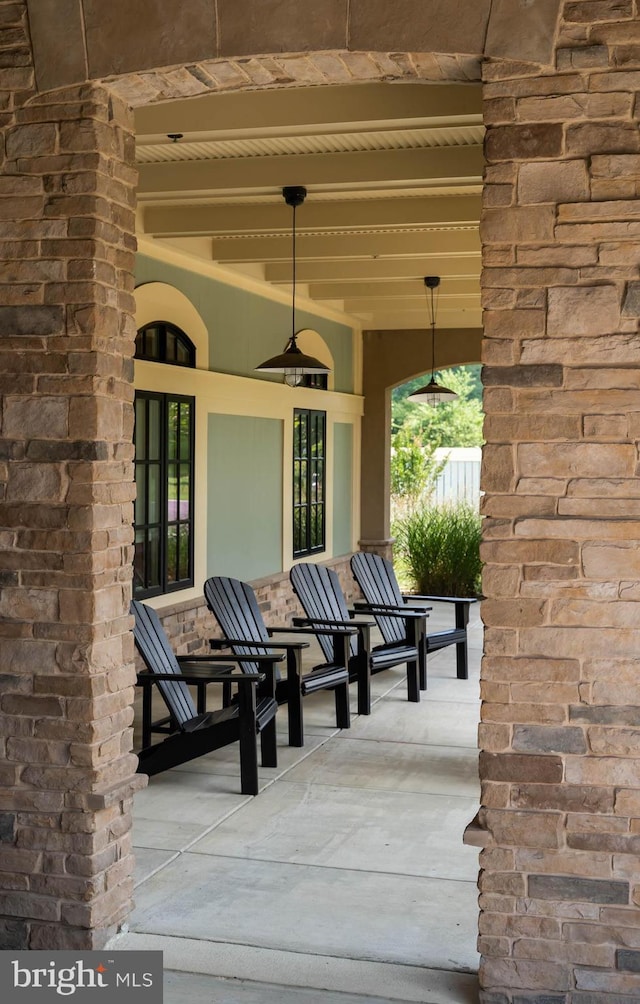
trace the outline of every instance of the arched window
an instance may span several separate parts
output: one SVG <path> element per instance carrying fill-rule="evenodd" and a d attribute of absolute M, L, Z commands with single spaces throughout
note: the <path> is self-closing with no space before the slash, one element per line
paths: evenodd
<path fill-rule="evenodd" d="M 135 474 L 137 490 L 134 520 L 135 535 L 134 596 L 139 599 L 193 586 L 194 513 L 195 399 L 178 393 L 162 393 L 138 390 L 135 395 Z M 136 358 L 186 367 L 195 367 L 195 345 L 182 330 L 169 322 L 157 321 L 145 325 L 138 330 L 136 340 Z"/>
<path fill-rule="evenodd" d="M 196 363 L 195 354 L 195 347 L 192 341 L 182 330 L 172 323 L 164 321 L 155 321 L 141 327 L 137 333 L 135 358 L 140 359 L 194 368 Z"/>

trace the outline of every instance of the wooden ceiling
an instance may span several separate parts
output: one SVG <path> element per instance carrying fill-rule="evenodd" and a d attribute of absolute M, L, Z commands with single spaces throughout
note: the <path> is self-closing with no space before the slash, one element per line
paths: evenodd
<path fill-rule="evenodd" d="M 291 284 L 291 211 L 282 198 L 283 185 L 305 185 L 308 199 L 297 209 L 297 292 L 354 316 L 367 329 L 424 328 L 427 320 L 423 276 L 438 275 L 442 278 L 438 300 L 439 327 L 479 327 L 481 323 L 479 282 L 480 264 L 479 221 L 483 164 L 481 98 L 479 84 L 391 84 L 377 83 L 215 94 L 142 108 L 136 111 L 137 157 L 140 172 L 138 227 L 140 235 L 169 243 L 201 258 L 285 288 Z"/>

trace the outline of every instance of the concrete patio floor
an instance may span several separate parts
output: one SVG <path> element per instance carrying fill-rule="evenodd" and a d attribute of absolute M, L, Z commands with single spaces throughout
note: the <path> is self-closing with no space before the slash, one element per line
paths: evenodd
<path fill-rule="evenodd" d="M 477 849 L 462 845 L 463 830 L 478 809 L 477 733 L 482 632 L 476 607 L 470 631 L 470 680 L 457 681 L 453 646 L 429 658 L 429 687 L 419 704 L 408 704 L 403 666 L 377 675 L 373 682 L 375 704 L 369 717 L 354 715 L 350 730 L 335 729 L 332 695 L 319 693 L 304 700 L 306 747 L 296 750 L 286 745 L 286 713 L 279 712 L 279 767 L 260 770 L 261 793 L 255 798 L 240 795 L 237 747 L 231 746 L 151 779 L 148 788 L 135 797 L 134 829 L 137 865 L 136 905 L 128 930 L 112 947 L 164 951 L 165 1004 L 367 1004 L 410 1001 L 425 1004 L 473 1004 L 477 999 Z M 447 624 L 452 611 L 434 606 L 429 629 Z"/>

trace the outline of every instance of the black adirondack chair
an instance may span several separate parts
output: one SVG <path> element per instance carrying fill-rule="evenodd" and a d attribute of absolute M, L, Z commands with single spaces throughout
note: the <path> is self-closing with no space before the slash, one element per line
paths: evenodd
<path fill-rule="evenodd" d="M 426 634 L 427 655 L 451 644 L 456 644 L 456 670 L 458 679 L 468 679 L 467 629 L 470 606 L 477 598 L 461 597 L 448 597 L 428 595 L 402 594 L 391 562 L 376 553 L 358 552 L 352 556 L 351 563 L 352 572 L 365 598 L 366 604 L 363 608 L 373 615 L 384 639 L 389 643 L 399 640 L 400 631 L 395 611 L 412 609 L 411 600 L 449 603 L 455 606 L 455 627 L 441 631 Z M 422 690 L 426 688 L 426 662 L 425 673 L 421 681 Z M 362 606 L 357 602 L 356 609 Z"/>
<path fill-rule="evenodd" d="M 142 747 L 138 754 L 138 772 L 153 775 L 239 740 L 242 794 L 257 795 L 258 788 L 257 734 L 261 736 L 262 765 L 272 767 L 277 766 L 275 719 L 277 704 L 275 697 L 275 663 L 283 657 L 274 653 L 259 658 L 250 671 L 236 671 L 227 664 L 239 661 L 232 656 L 175 657 L 156 611 L 138 601 L 132 601 L 131 611 L 135 618 L 134 640 L 148 671 L 137 675 L 137 682 L 143 689 Z M 206 711 L 207 686 L 213 683 L 237 686 L 238 699 L 234 704 L 215 711 Z M 153 686 L 158 687 L 170 714 L 156 721 L 152 720 Z M 187 685 L 195 685 L 197 689 L 197 709 Z M 152 743 L 152 733 L 167 735 L 163 741 Z M 264 667 L 264 672 L 258 671 L 257 666 Z"/>
<path fill-rule="evenodd" d="M 350 640 L 349 661 L 350 679 L 358 682 L 358 714 L 368 715 L 371 711 L 371 675 L 406 662 L 408 701 L 420 702 L 419 682 L 422 666 L 426 667 L 425 628 L 427 613 L 424 609 L 419 612 L 408 610 L 389 614 L 398 621 L 400 638 L 392 642 L 374 646 L 371 642 L 370 633 L 372 622 L 352 620 L 355 610 L 349 610 L 336 572 L 323 565 L 302 562 L 293 566 L 290 572 L 290 582 L 306 614 L 306 618 L 294 618 L 294 624 L 310 625 L 317 634 L 320 646 L 325 650 L 326 638 L 319 632 L 323 629 L 349 625 L 357 627 L 358 635 Z"/>
<path fill-rule="evenodd" d="M 326 632 L 327 646 L 322 648 L 327 661 L 304 673 L 302 666 L 302 650 L 309 647 L 308 641 L 273 641 L 272 634 L 293 632 L 291 627 L 276 628 L 265 626 L 252 586 L 239 580 L 222 576 L 214 576 L 205 581 L 204 592 L 206 603 L 223 631 L 224 639 L 210 639 L 213 648 L 229 648 L 240 660 L 241 667 L 250 672 L 255 664 L 256 655 L 282 650 L 286 655 L 286 678 L 276 680 L 276 699 L 279 704 L 286 703 L 288 712 L 289 744 L 298 747 L 304 746 L 303 697 L 324 689 L 333 689 L 335 693 L 336 723 L 338 728 L 350 728 L 347 661 L 350 632 L 338 629 Z"/>

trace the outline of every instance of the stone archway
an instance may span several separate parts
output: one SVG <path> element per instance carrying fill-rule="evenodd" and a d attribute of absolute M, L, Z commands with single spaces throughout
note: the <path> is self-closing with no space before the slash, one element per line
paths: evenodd
<path fill-rule="evenodd" d="M 396 52 L 377 50 L 387 5 L 350 3 L 328 0 L 299 34 L 294 55 L 239 52 L 231 26 L 249 5 L 212 3 L 151 4 L 146 46 L 117 45 L 113 24 L 127 31 L 128 4 L 109 5 L 110 27 L 95 0 L 68 5 L 64 33 L 55 29 L 51 4 L 3 0 L 0 11 L 7 66 L 0 81 L 5 141 L 1 192 L 7 275 L 0 325 L 4 343 L 2 446 L 3 779 L 2 840 L 11 875 L 3 885 L 5 947 L 98 947 L 126 917 L 130 904 L 129 808 L 136 782 L 129 741 L 132 657 L 127 611 L 131 556 L 131 400 L 133 208 L 131 97 L 143 103 L 226 86 L 275 86 L 313 76 L 317 83 L 366 75 L 459 79 L 484 67 L 488 158 L 483 226 L 485 295 L 486 527 L 484 702 L 481 732 L 485 847 L 481 885 L 481 981 L 484 1001 L 591 1003 L 638 994 L 637 837 L 639 802 L 634 754 L 640 694 L 636 683 L 638 363 L 638 262 L 634 222 L 640 151 L 635 98 L 638 16 L 631 4 L 565 3 L 558 23 L 558 0 L 519 0 L 517 12 L 540 30 L 513 29 L 512 4 L 481 2 L 476 20 L 440 18 L 454 42 L 436 41 L 418 0 L 400 2 Z M 197 49 L 191 34 L 162 28 L 183 23 L 181 14 L 206 20 Z M 438 56 L 408 53 L 416 43 Z"/>

